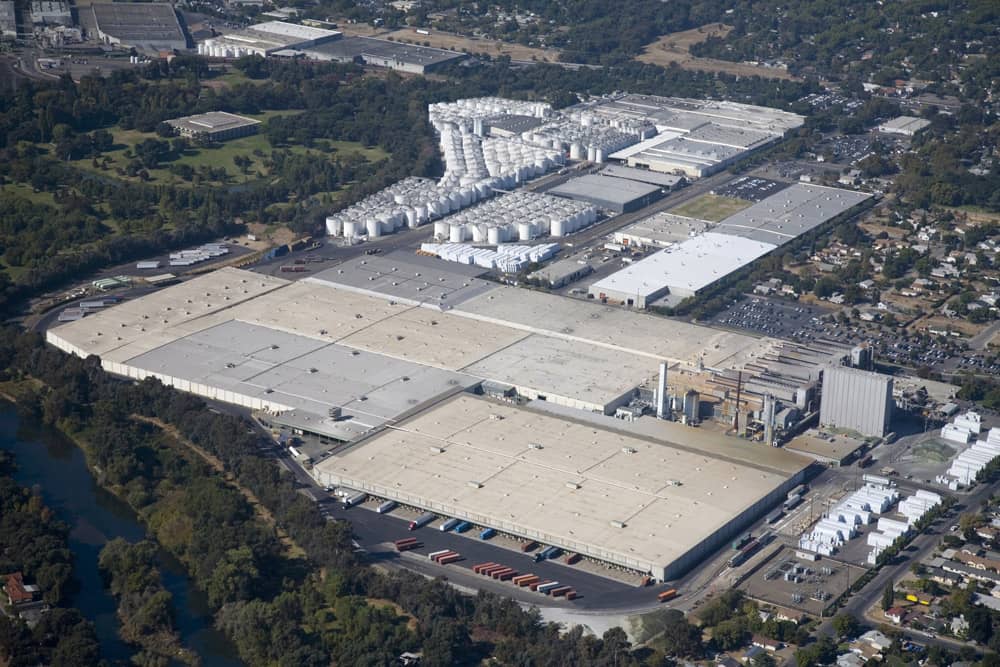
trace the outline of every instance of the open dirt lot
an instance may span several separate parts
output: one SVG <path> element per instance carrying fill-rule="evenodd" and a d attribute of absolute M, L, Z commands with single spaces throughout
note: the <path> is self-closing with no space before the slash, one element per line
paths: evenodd
<path fill-rule="evenodd" d="M 694 44 L 699 43 L 711 36 L 725 37 L 733 28 L 720 23 L 712 23 L 694 29 L 665 35 L 646 47 L 641 55 L 637 56 L 638 61 L 667 67 L 673 62 L 685 69 L 726 73 L 735 75 L 748 76 L 754 75 L 771 78 L 786 79 L 797 79 L 785 70 L 708 58 L 701 58 L 690 55 L 690 47 Z"/>
<path fill-rule="evenodd" d="M 377 35 L 378 38 L 386 39 L 390 38 L 397 41 L 474 54 L 482 53 L 494 57 L 506 55 L 513 60 L 547 62 L 558 62 L 559 50 L 534 48 L 521 45 L 493 40 L 477 39 L 433 30 L 427 35 L 417 33 L 411 27 Z"/>

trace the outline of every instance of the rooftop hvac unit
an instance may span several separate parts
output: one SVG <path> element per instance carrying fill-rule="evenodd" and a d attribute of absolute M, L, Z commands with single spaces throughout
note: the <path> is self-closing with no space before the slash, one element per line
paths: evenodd
<path fill-rule="evenodd" d="M 431 453 L 438 454 L 443 454 L 445 451 L 443 447 L 435 446 L 433 446 L 429 447 Z"/>
<path fill-rule="evenodd" d="M 582 486 L 578 483 L 574 482 L 566 482 L 566 487 L 572 490 L 579 490 Z"/>

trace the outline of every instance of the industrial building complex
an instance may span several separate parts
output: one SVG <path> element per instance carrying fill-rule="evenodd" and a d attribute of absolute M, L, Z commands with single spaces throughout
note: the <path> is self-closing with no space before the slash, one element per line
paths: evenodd
<path fill-rule="evenodd" d="M 665 422 L 653 433 L 619 431 L 627 423 L 606 417 L 639 400 L 660 374 L 661 361 L 670 365 L 669 394 L 685 395 L 675 403 L 697 419 L 699 393 L 685 389 L 709 376 L 761 364 L 779 364 L 788 351 L 781 342 L 744 336 L 487 282 L 475 277 L 481 269 L 399 254 L 354 260 L 297 282 L 226 268 L 94 313 L 48 332 L 49 342 L 79 356 L 97 355 L 107 371 L 135 379 L 152 377 L 183 390 L 259 411 L 270 422 L 345 444 L 315 468 L 317 478 L 451 516 L 465 517 L 520 537 L 540 539 L 615 565 L 663 577 L 675 576 L 757 516 L 801 477 L 810 460 L 785 452 Z M 589 423 L 588 413 L 609 421 L 605 427 Z M 755 396 L 748 380 L 744 396 Z M 716 402 L 706 384 L 704 398 Z"/>
<path fill-rule="evenodd" d="M 215 57 L 236 58 L 251 55 L 267 56 L 286 51 L 295 51 L 320 45 L 341 38 L 340 32 L 279 21 L 272 21 L 253 25 L 242 30 L 214 37 L 198 44 L 198 54 Z"/>
<path fill-rule="evenodd" d="M 642 221 L 617 233 L 616 240 L 643 246 L 666 246 L 662 250 L 591 285 L 589 291 L 595 298 L 645 308 L 659 301 L 666 305 L 675 305 L 685 298 L 697 295 L 707 288 L 777 248 L 849 212 L 870 199 L 869 194 L 806 184 L 794 184 L 716 223 L 662 213 L 651 221 Z"/>
<path fill-rule="evenodd" d="M 882 437 L 888 432 L 893 406 L 892 377 L 878 373 L 839 366 L 828 368 L 824 371 L 820 419 L 820 424 L 854 431 L 864 436 Z"/>

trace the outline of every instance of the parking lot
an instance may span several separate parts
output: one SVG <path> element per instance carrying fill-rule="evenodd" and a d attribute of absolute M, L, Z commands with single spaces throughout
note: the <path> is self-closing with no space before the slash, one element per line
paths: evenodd
<path fill-rule="evenodd" d="M 832 312 L 816 306 L 765 298 L 748 296 L 715 316 L 711 322 L 719 326 L 746 330 L 777 337 L 795 340 L 810 340 L 819 337 L 834 337 L 840 327 L 838 323 L 832 325 L 821 320 Z"/>
<path fill-rule="evenodd" d="M 721 196 L 741 199 L 754 202 L 758 202 L 788 187 L 789 183 L 781 182 L 753 176 L 743 176 L 728 183 L 724 186 L 716 189 L 711 193 Z"/>

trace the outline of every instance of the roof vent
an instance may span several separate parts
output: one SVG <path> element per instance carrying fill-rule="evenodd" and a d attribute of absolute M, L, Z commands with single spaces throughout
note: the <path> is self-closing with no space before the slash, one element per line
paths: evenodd
<path fill-rule="evenodd" d="M 574 482 L 566 482 L 566 487 L 572 490 L 579 490 L 582 486 L 578 483 Z"/>
<path fill-rule="evenodd" d="M 627 526 L 626 525 L 623 521 L 616 520 L 612 520 L 610 523 L 611 526 L 616 528 L 623 529 Z"/>
<path fill-rule="evenodd" d="M 637 453 L 637 449 L 630 447 L 623 447 L 621 451 L 626 454 L 633 454 Z"/>
<path fill-rule="evenodd" d="M 529 443 L 529 448 L 532 449 L 537 450 L 541 450 L 544 448 L 542 444 L 538 443 Z"/>
<path fill-rule="evenodd" d="M 445 452 L 444 448 L 439 446 L 432 446 L 428 449 L 430 449 L 431 453 L 442 454 Z"/>
<path fill-rule="evenodd" d="M 483 485 L 481 482 L 470 480 L 471 481 L 467 482 L 468 486 L 472 488 L 479 489 L 483 487 Z"/>

